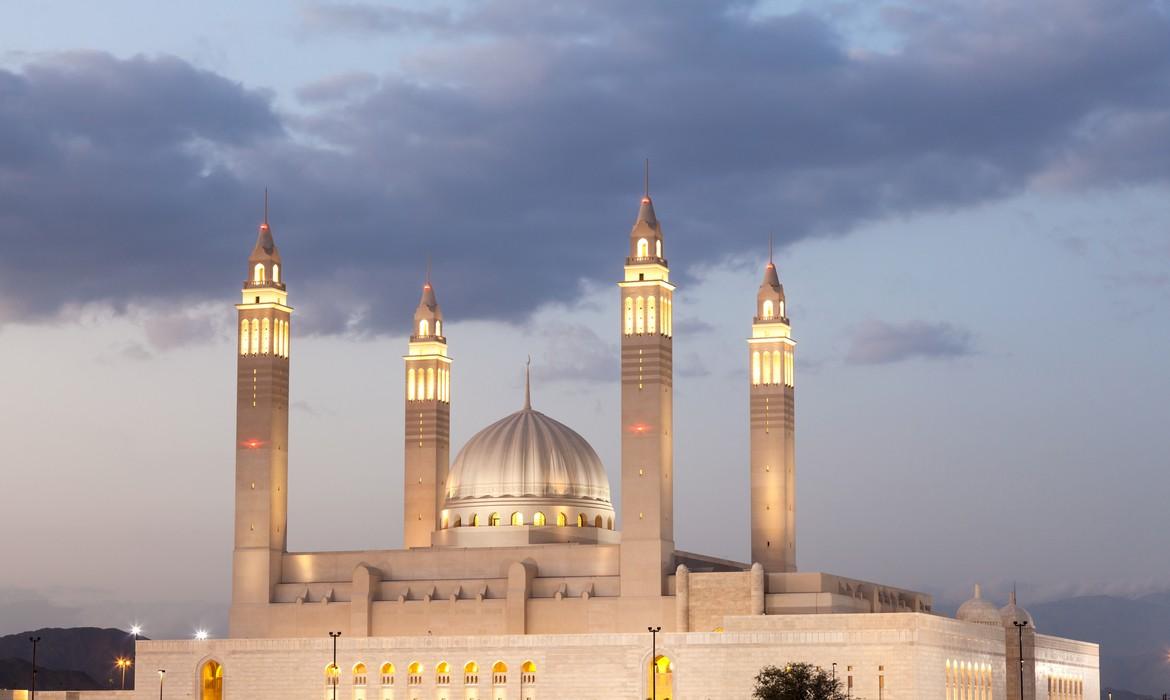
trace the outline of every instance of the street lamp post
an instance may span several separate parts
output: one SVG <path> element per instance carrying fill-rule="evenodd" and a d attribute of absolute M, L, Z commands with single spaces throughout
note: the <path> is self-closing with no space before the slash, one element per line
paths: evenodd
<path fill-rule="evenodd" d="M 159 700 L 163 700 L 163 687 L 165 678 L 166 670 L 164 669 L 158 669 L 159 679 Z"/>
<path fill-rule="evenodd" d="M 35 700 L 37 673 L 36 657 L 38 644 L 41 640 L 41 636 L 30 636 L 29 640 L 32 644 L 32 659 L 31 682 L 31 689 L 30 700 Z"/>
<path fill-rule="evenodd" d="M 1017 620 L 1013 620 L 1013 625 L 1018 629 L 1019 655 L 1019 680 L 1020 688 L 1019 692 L 1020 700 L 1024 700 L 1024 667 L 1022 641 L 1022 635 L 1024 628 L 1028 626 L 1028 620 L 1021 621 Z"/>
<path fill-rule="evenodd" d="M 832 678 L 834 686 L 835 688 L 836 684 L 836 672 L 837 664 L 836 662 L 832 662 Z"/>
<path fill-rule="evenodd" d="M 332 700 L 336 700 L 337 685 L 339 678 L 339 670 L 337 664 L 337 639 L 342 635 L 341 631 L 334 632 L 330 630 L 329 635 L 332 639 L 333 645 L 333 658 L 331 668 L 330 682 L 332 686 Z"/>
<path fill-rule="evenodd" d="M 661 626 L 655 626 L 646 628 L 652 635 L 652 646 L 650 682 L 652 690 L 652 700 L 656 700 L 657 671 L 656 648 L 656 634 L 661 631 Z"/>
<path fill-rule="evenodd" d="M 116 659 L 115 665 L 121 670 L 121 689 L 124 690 L 125 686 L 126 670 L 132 663 L 130 659 L 124 657 L 120 657 Z"/>

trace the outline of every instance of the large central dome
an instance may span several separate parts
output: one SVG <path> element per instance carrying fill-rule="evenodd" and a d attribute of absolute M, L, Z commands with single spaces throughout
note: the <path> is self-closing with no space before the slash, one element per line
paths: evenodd
<path fill-rule="evenodd" d="M 582 436 L 565 425 L 533 409 L 526 378 L 524 407 L 478 432 L 466 443 L 451 466 L 446 482 L 439 529 L 432 538 L 432 543 L 450 546 L 504 546 L 558 542 L 617 542 L 607 474 L 595 451 Z"/>
<path fill-rule="evenodd" d="M 545 497 L 594 500 L 610 503 L 610 491 L 607 475 L 597 454 L 584 438 L 567 426 L 527 406 L 490 425 L 471 438 L 459 453 L 451 467 L 446 486 L 447 503 L 467 499 L 510 497 Z"/>

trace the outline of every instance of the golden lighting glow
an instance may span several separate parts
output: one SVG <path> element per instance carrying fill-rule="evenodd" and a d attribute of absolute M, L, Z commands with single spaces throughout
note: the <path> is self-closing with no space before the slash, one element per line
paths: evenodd
<path fill-rule="evenodd" d="M 257 283 L 261 283 L 265 281 L 265 271 L 263 263 L 257 263 L 254 267 L 253 282 Z"/>
<path fill-rule="evenodd" d="M 200 673 L 200 700 L 223 700 L 223 668 L 220 664 L 213 660 L 209 660 L 203 666 Z"/>
<path fill-rule="evenodd" d="M 546 525 L 546 519 L 543 513 L 538 511 L 534 514 L 533 521 L 533 525 L 538 527 L 542 527 Z"/>
<path fill-rule="evenodd" d="M 511 514 L 510 524 L 513 526 L 521 526 L 524 524 L 523 519 L 523 514 L 519 512 L 515 512 Z"/>

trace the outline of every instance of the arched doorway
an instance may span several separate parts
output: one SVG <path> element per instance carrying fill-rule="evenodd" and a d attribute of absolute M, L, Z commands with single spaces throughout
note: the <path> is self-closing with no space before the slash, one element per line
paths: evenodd
<path fill-rule="evenodd" d="M 668 656 L 660 655 L 650 664 L 645 695 L 648 700 L 673 700 L 673 665 Z"/>
<path fill-rule="evenodd" d="M 200 700 L 223 700 L 223 666 L 214 660 L 209 660 L 201 666 L 200 677 Z"/>

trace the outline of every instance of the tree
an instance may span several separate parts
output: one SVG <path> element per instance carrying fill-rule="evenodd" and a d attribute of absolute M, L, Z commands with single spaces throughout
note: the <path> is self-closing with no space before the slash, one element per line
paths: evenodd
<path fill-rule="evenodd" d="M 782 668 L 771 666 L 764 667 L 755 678 L 756 683 L 752 697 L 756 700 L 846 700 L 846 694 L 841 690 L 839 682 L 829 672 L 807 663 L 791 663 Z"/>

